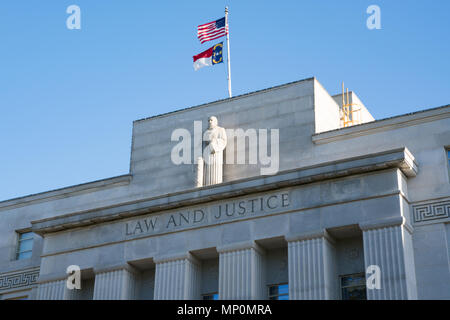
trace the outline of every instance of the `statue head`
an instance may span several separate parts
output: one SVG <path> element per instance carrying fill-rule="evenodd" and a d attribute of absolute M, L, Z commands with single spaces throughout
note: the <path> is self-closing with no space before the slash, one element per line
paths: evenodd
<path fill-rule="evenodd" d="M 214 116 L 210 116 L 208 119 L 209 129 L 213 129 L 217 127 L 218 125 L 218 121 L 216 117 Z"/>

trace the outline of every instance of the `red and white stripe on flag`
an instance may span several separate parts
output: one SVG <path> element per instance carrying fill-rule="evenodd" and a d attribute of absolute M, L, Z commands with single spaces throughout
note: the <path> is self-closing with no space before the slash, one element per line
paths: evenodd
<path fill-rule="evenodd" d="M 196 71 L 201 68 L 207 66 L 211 66 L 214 64 L 212 63 L 213 49 L 215 47 L 212 47 L 197 55 L 193 56 L 194 65 L 194 70 Z"/>
<path fill-rule="evenodd" d="M 205 24 L 197 26 L 198 31 L 197 34 L 198 38 L 202 44 L 207 41 L 214 40 L 227 35 L 228 33 L 228 25 L 225 21 L 225 17 Z"/>

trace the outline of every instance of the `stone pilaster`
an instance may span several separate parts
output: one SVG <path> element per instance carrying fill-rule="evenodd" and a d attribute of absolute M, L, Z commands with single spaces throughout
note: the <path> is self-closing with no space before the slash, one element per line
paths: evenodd
<path fill-rule="evenodd" d="M 119 268 L 100 270 L 95 270 L 95 280 L 93 298 L 95 300 L 131 300 L 136 298 L 136 286 L 137 284 L 135 271 L 130 266 L 119 267 Z"/>
<path fill-rule="evenodd" d="M 256 243 L 246 243 L 237 245 L 225 246 L 217 249 L 220 253 L 219 260 L 219 299 L 225 300 L 232 299 L 243 299 L 247 300 L 254 299 L 267 299 L 267 294 L 265 284 L 265 275 L 264 252 Z"/>
<path fill-rule="evenodd" d="M 154 259 L 156 264 L 154 300 L 185 300 L 200 299 L 200 289 L 201 269 L 200 264 L 191 254 L 183 254 L 178 256 L 166 257 L 159 257 Z"/>
<path fill-rule="evenodd" d="M 381 289 L 367 289 L 367 298 L 371 300 L 378 300 L 417 299 L 417 292 L 415 275 L 414 260 L 412 241 L 412 228 L 404 223 L 403 218 L 402 217 L 381 223 L 365 224 L 360 226 L 363 230 L 364 255 L 366 271 L 369 266 L 374 265 L 380 267 Z"/>
<path fill-rule="evenodd" d="M 292 236 L 287 236 L 288 246 L 289 291 L 289 300 L 313 300 L 336 299 L 336 284 L 334 268 L 335 261 L 335 252 L 332 239 L 327 235 L 325 231 L 319 231 L 319 232 L 306 235 Z"/>
<path fill-rule="evenodd" d="M 66 285 L 66 280 L 56 280 L 40 283 L 38 287 L 36 299 L 39 300 L 61 300 L 68 299 L 68 295 Z"/>

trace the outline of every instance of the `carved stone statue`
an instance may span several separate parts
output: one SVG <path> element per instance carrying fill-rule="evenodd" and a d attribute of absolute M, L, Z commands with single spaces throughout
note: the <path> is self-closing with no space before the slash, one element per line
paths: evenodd
<path fill-rule="evenodd" d="M 221 183 L 223 176 L 223 151 L 227 144 L 227 138 L 225 129 L 218 126 L 218 121 L 216 117 L 212 116 L 208 119 L 209 128 L 203 133 L 203 141 L 205 142 L 205 146 L 203 150 L 203 161 L 198 161 L 197 178 L 197 186 L 205 185 L 206 186 Z"/>

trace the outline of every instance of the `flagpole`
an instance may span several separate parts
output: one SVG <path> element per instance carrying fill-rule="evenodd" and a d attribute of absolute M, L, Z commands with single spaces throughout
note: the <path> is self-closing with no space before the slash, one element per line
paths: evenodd
<path fill-rule="evenodd" d="M 228 82 L 228 91 L 230 99 L 232 97 L 231 80 L 231 76 L 230 57 L 230 46 L 229 37 L 228 18 L 228 8 L 226 5 L 225 10 L 225 24 L 227 33 L 226 37 L 227 43 L 227 48 L 228 52 L 227 54 L 228 74 L 227 78 Z"/>

